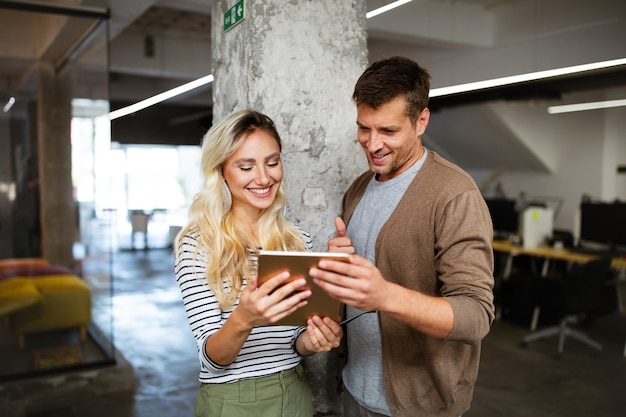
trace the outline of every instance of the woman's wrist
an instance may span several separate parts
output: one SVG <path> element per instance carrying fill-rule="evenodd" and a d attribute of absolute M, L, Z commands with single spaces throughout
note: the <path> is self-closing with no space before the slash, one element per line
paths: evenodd
<path fill-rule="evenodd" d="M 299 356 L 310 356 L 315 353 L 308 350 L 305 345 L 303 337 L 307 336 L 306 335 L 306 327 L 303 326 L 296 330 L 295 339 L 293 343 L 293 348 Z"/>
<path fill-rule="evenodd" d="M 251 326 L 249 322 L 243 318 L 240 311 L 238 306 L 232 312 L 229 317 L 227 321 L 233 329 L 239 333 L 245 334 L 249 334 L 254 326 Z"/>
<path fill-rule="evenodd" d="M 306 329 L 304 332 L 300 333 L 300 334 L 297 338 L 295 344 L 295 351 L 301 356 L 310 356 L 317 352 L 313 351 L 312 351 L 307 348 L 304 342 L 304 337 L 306 337 Z"/>

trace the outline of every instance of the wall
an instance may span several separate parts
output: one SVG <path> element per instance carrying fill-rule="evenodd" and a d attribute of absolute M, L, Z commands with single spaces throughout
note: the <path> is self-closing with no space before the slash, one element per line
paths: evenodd
<path fill-rule="evenodd" d="M 528 195 L 563 199 L 563 205 L 555 220 L 555 227 L 577 231 L 577 208 L 583 194 L 608 201 L 616 199 L 626 200 L 626 177 L 616 174 L 616 166 L 626 162 L 626 146 L 623 139 L 626 132 L 626 107 L 619 108 L 552 115 L 548 115 L 542 107 L 538 109 L 531 103 L 497 103 L 489 106 L 503 118 L 516 133 L 520 140 L 544 159 L 551 170 L 549 173 L 505 172 L 498 178 L 508 197 L 517 197 L 522 191 Z M 473 170 L 472 174 L 480 184 L 490 176 L 490 171 Z M 586 93 L 580 93 L 567 98 L 572 102 L 588 102 Z M 615 97 L 626 97 L 626 88 L 614 92 Z"/>

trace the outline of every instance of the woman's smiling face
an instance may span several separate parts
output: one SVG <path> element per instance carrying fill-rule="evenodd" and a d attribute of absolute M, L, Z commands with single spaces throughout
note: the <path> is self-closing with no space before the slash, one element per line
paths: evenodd
<path fill-rule="evenodd" d="M 232 211 L 253 212 L 249 214 L 255 214 L 271 206 L 274 201 L 283 177 L 283 170 L 279 146 L 277 142 L 272 136 L 262 129 L 257 129 L 248 135 L 244 142 L 235 153 L 228 158 L 223 165 L 222 174 L 230 190 L 232 197 Z"/>

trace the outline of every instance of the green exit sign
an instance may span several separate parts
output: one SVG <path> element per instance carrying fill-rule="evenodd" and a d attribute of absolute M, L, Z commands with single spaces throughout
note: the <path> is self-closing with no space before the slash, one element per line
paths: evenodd
<path fill-rule="evenodd" d="M 224 15 L 223 26 L 223 30 L 226 31 L 242 21 L 245 17 L 245 7 L 244 0 L 238 0 Z"/>

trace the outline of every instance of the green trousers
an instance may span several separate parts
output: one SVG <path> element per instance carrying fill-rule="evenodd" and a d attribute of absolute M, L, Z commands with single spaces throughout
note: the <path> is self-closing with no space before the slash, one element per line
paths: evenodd
<path fill-rule="evenodd" d="M 298 365 L 294 368 L 264 377 L 243 380 L 232 383 L 206 384 L 201 385 L 196 403 L 195 417 L 313 417 L 312 399 L 309 386 L 302 366 Z"/>

